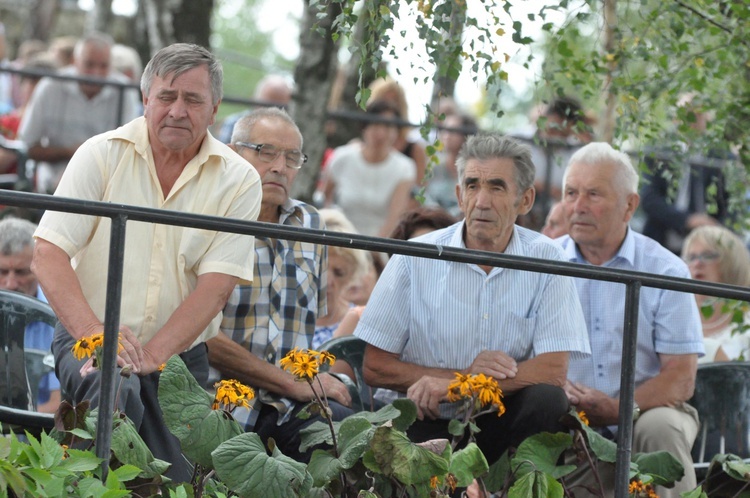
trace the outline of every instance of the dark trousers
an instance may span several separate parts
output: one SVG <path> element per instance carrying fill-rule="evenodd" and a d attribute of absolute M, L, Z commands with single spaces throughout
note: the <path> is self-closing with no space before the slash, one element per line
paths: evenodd
<path fill-rule="evenodd" d="M 279 412 L 272 406 L 263 404 L 256 422 L 254 429 L 266 446 L 269 438 L 273 438 L 280 451 L 285 455 L 299 462 L 309 463 L 314 447 L 303 453 L 299 449 L 301 442 L 300 431 L 317 421 L 325 422 L 321 416 L 317 415 L 304 420 L 297 418 L 297 414 L 303 409 L 306 403 L 298 403 L 293 409 L 290 419 L 280 425 L 278 424 Z M 334 421 L 339 421 L 354 413 L 353 410 L 329 399 L 329 405 L 332 411 L 332 417 Z"/>
<path fill-rule="evenodd" d="M 166 427 L 158 400 L 158 389 L 159 373 L 155 372 L 145 376 L 132 375 L 126 378 L 118 375 L 114 381 L 123 383 L 119 386 L 119 396 L 115 401 L 115 408 L 126 414 L 131 419 L 143 440 L 156 458 L 172 463 L 165 475 L 177 482 L 188 482 L 192 475 L 192 466 L 182 454 L 179 441 Z M 75 341 L 59 322 L 55 331 L 52 349 L 55 359 L 56 371 L 65 399 L 75 403 L 89 399 L 91 408 L 99 407 L 101 379 L 101 372 L 95 372 L 82 378 L 79 371 L 87 359 L 78 360 L 73 356 L 71 349 Z M 206 384 L 208 377 L 208 358 L 205 344 L 201 344 L 180 355 L 188 369 L 202 386 Z"/>
<path fill-rule="evenodd" d="M 475 436 L 477 444 L 491 466 L 510 447 L 517 448 L 522 441 L 532 435 L 542 432 L 567 432 L 560 422 L 561 417 L 569 411 L 569 402 L 562 388 L 544 384 L 540 384 L 527 387 L 502 399 L 507 411 L 499 418 L 495 412 L 478 417 L 475 424 L 482 430 Z M 441 438 L 452 440 L 452 436 L 448 431 L 449 420 L 416 420 L 406 433 L 413 442 L 421 442 Z M 468 443 L 468 432 L 459 446 L 459 449 Z"/>

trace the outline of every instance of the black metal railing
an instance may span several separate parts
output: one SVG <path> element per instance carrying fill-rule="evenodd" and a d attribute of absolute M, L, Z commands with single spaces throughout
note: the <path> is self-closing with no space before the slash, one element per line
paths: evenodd
<path fill-rule="evenodd" d="M 102 390 L 97 433 L 97 455 L 107 462 L 111 444 L 111 415 L 114 405 L 114 387 L 124 251 L 127 221 L 137 221 L 292 240 L 466 263 L 470 263 L 621 283 L 626 286 L 619 422 L 621 436 L 618 442 L 615 489 L 615 497 L 626 498 L 628 489 L 629 465 L 631 457 L 632 421 L 637 330 L 640 288 L 644 286 L 746 301 L 750 301 L 750 289 L 737 286 L 704 282 L 640 272 L 524 257 L 366 236 L 193 214 L 188 213 L 11 191 L 0 191 L 0 203 L 20 207 L 68 212 L 92 216 L 107 217 L 112 219 L 106 306 L 104 325 L 104 356 L 102 368 Z"/>

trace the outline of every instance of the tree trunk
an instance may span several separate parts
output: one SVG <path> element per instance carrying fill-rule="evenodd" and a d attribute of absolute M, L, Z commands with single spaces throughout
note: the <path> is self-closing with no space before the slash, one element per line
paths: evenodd
<path fill-rule="evenodd" d="M 211 18 L 214 6 L 214 0 L 182 0 L 181 5 L 177 8 L 173 9 L 173 20 L 174 36 L 176 41 L 196 44 L 208 48 L 210 47 L 211 24 Z"/>
<path fill-rule="evenodd" d="M 433 111 L 437 110 L 441 97 L 453 97 L 455 90 L 455 84 L 460 73 L 461 59 L 462 36 L 466 19 L 466 2 L 461 0 L 452 0 L 452 9 L 450 19 L 450 28 L 448 33 L 446 33 L 446 46 L 454 49 L 448 51 L 448 57 L 437 61 L 431 104 Z M 452 72 L 451 68 L 456 68 Z"/>
<path fill-rule="evenodd" d="M 300 36 L 300 56 L 295 70 L 294 77 L 297 87 L 290 110 L 304 137 L 304 150 L 310 158 L 300 171 L 296 179 L 291 193 L 292 197 L 311 202 L 319 174 L 322 158 L 327 145 L 325 129 L 327 108 L 332 82 L 330 75 L 334 73 L 337 63 L 335 45 L 332 38 L 332 23 L 340 10 L 338 3 L 331 2 L 326 9 L 324 18 L 316 18 L 317 10 L 310 7 L 310 0 L 305 0 L 306 8 Z M 312 28 L 316 25 L 323 33 L 317 32 Z"/>
<path fill-rule="evenodd" d="M 87 31 L 109 32 L 108 30 L 111 26 L 113 21 L 112 4 L 112 0 L 97 0 L 94 4 L 93 9 L 87 14 L 86 27 Z"/>
<path fill-rule="evenodd" d="M 361 66 L 361 51 L 354 51 L 344 65 L 339 68 L 336 78 L 331 103 L 333 109 L 341 111 L 360 111 L 361 109 L 356 102 L 356 95 L 359 90 L 360 71 L 362 71 L 362 78 L 363 86 L 368 87 L 376 78 L 377 70 L 370 65 Z M 339 120 L 330 123 L 329 145 L 333 147 L 339 146 L 347 143 L 360 135 L 358 124 L 347 121 Z M 368 21 L 370 11 L 363 10 L 358 20 L 352 35 L 351 45 L 362 46 L 365 30 L 364 26 Z"/>
<path fill-rule="evenodd" d="M 612 88 L 612 81 L 614 72 L 618 63 L 617 59 L 608 63 L 608 70 L 604 86 L 603 93 L 605 99 L 605 106 L 604 113 L 601 120 L 600 134 L 600 140 L 611 143 L 614 137 L 615 127 L 615 121 L 616 95 Z M 606 54 L 610 54 L 614 53 L 615 47 L 615 35 L 617 23 L 616 0 L 604 0 L 604 50 Z"/>
<path fill-rule="evenodd" d="M 148 52 L 152 55 L 162 48 L 175 42 L 173 26 L 173 11 L 169 9 L 170 0 L 141 0 L 143 23 L 141 27 L 142 33 L 148 41 Z"/>
<path fill-rule="evenodd" d="M 49 42 L 49 35 L 52 31 L 55 25 L 59 11 L 59 0 L 31 0 L 28 10 L 30 15 L 24 31 L 22 39 L 26 40 L 31 39 L 37 39 L 45 42 Z"/>

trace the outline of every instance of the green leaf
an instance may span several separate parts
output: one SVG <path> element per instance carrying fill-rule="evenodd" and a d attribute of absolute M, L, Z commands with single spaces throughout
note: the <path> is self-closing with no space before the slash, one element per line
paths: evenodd
<path fill-rule="evenodd" d="M 213 469 L 211 454 L 220 444 L 242 433 L 242 429 L 232 417 L 222 410 L 213 410 L 211 407 L 213 399 L 196 381 L 179 356 L 175 355 L 167 363 L 161 374 L 158 392 L 159 401 L 167 427 L 180 441 L 182 450 L 188 457 L 206 468 Z"/>
<path fill-rule="evenodd" d="M 412 425 L 417 418 L 417 410 L 416 405 L 413 401 L 406 398 L 400 398 L 392 401 L 392 406 L 400 412 L 400 415 L 393 420 L 393 426 L 396 430 L 405 431 Z"/>
<path fill-rule="evenodd" d="M 112 471 L 120 482 L 126 482 L 134 479 L 141 474 L 141 469 L 137 467 L 130 465 L 124 465 Z"/>
<path fill-rule="evenodd" d="M 374 430 L 371 423 L 362 418 L 351 417 L 342 421 L 337 440 L 337 444 L 340 456 L 337 458 L 326 451 L 320 450 L 315 450 L 307 469 L 313 477 L 315 486 L 324 486 L 342 471 L 349 469 L 356 464 L 368 448 Z"/>
<path fill-rule="evenodd" d="M 312 485 L 312 477 L 306 472 L 305 465 L 285 456 L 275 449 L 272 456 L 268 455 L 259 436 L 255 433 L 244 433 L 220 444 L 213 453 L 213 458 L 217 475 L 221 480 L 242 497 L 283 498 L 306 496 Z"/>
<path fill-rule="evenodd" d="M 600 434 L 584 424 L 581 424 L 581 428 L 590 448 L 596 457 L 604 462 L 615 463 L 617 455 L 617 444 L 605 438 Z"/>
<path fill-rule="evenodd" d="M 389 422 L 375 430 L 371 443 L 372 455 L 383 473 L 388 477 L 393 477 L 403 484 L 414 485 L 421 483 L 428 483 L 432 475 L 445 475 L 448 470 L 448 462 L 440 456 L 411 442 L 404 433 L 393 429 Z"/>
<path fill-rule="evenodd" d="M 649 453 L 638 453 L 633 457 L 633 461 L 638 467 L 639 473 L 650 475 L 653 479 L 653 485 L 669 485 L 680 480 L 685 474 L 683 465 L 671 453 L 664 451 L 658 451 Z"/>
<path fill-rule="evenodd" d="M 72 449 L 67 449 L 68 457 L 60 463 L 59 467 L 71 472 L 77 472 L 92 471 L 98 468 L 103 461 L 91 451 L 87 451 Z"/>
<path fill-rule="evenodd" d="M 457 419 L 451 419 L 449 423 L 448 430 L 449 433 L 454 436 L 463 436 L 465 432 L 468 422 L 462 422 Z"/>
<path fill-rule="evenodd" d="M 475 478 L 484 474 L 488 471 L 489 467 L 486 459 L 482 452 L 476 444 L 472 442 L 462 449 L 457 451 L 451 455 L 449 468 L 449 472 L 453 474 L 456 478 L 460 487 L 466 487 L 470 485 Z"/>
<path fill-rule="evenodd" d="M 555 479 L 565 476 L 576 469 L 575 465 L 556 466 L 558 461 L 563 452 L 572 445 L 572 437 L 566 433 L 558 433 L 554 434 L 545 432 L 530 436 L 521 443 L 510 464 L 520 476 L 535 471 L 540 471 L 550 475 Z"/>
<path fill-rule="evenodd" d="M 704 492 L 702 487 L 700 486 L 695 489 L 687 492 L 683 492 L 681 496 L 683 497 L 681 498 L 708 498 L 708 495 Z"/>
<path fill-rule="evenodd" d="M 320 421 L 316 421 L 300 431 L 301 442 L 300 451 L 306 451 L 311 448 L 318 445 L 325 444 L 332 445 L 332 439 L 330 429 L 327 423 Z M 352 418 L 364 419 L 373 424 L 377 424 L 392 420 L 395 426 L 397 419 L 401 418 L 403 411 L 392 405 L 387 405 L 376 412 L 359 412 L 346 418 L 345 420 Z M 414 417 L 416 420 L 416 409 L 414 403 L 406 399 L 410 404 L 399 404 L 399 406 L 404 406 L 403 410 L 408 411 L 410 407 L 414 407 Z M 334 429 L 337 435 L 343 421 L 333 422 Z"/>
<path fill-rule="evenodd" d="M 534 471 L 528 473 L 517 480 L 509 490 L 508 495 L 509 498 L 527 498 L 531 497 L 538 498 L 561 498 L 563 494 L 562 486 L 557 481 L 541 472 Z M 555 483 L 559 489 L 555 489 Z"/>
<path fill-rule="evenodd" d="M 118 461 L 124 464 L 131 465 L 141 469 L 147 469 L 149 465 L 155 458 L 138 433 L 133 424 L 128 418 L 116 420 L 112 433 L 111 448 Z M 143 477 L 149 478 L 155 476 L 143 474 Z"/>
<path fill-rule="evenodd" d="M 495 492 L 503 488 L 506 481 L 510 476 L 510 472 L 511 468 L 510 463 L 510 459 L 507 450 L 500 458 L 489 467 L 487 475 L 483 480 L 488 491 Z"/>

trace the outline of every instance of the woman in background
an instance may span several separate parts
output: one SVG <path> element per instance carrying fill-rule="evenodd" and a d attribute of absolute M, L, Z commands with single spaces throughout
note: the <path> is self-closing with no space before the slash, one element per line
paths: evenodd
<path fill-rule="evenodd" d="M 398 132 L 396 125 L 391 122 L 374 121 L 365 123 L 360 140 L 335 149 L 327 171 L 324 187 L 325 205 L 329 207 L 335 205 L 340 208 L 360 234 L 385 237 L 393 230 L 401 213 L 406 210 L 411 200 L 410 194 L 415 181 L 416 173 L 414 162 L 393 148 Z M 369 116 L 394 119 L 401 117 L 397 108 L 387 101 L 375 101 L 367 105 L 367 112 Z"/>
<path fill-rule="evenodd" d="M 344 293 L 348 287 L 365 273 L 368 262 L 365 252 L 347 247 L 328 246 L 328 267 L 326 275 L 326 285 L 327 315 L 317 317 L 315 330 L 312 343 L 313 349 L 317 349 L 324 343 L 330 339 L 342 320 L 349 310 L 350 304 L 344 297 Z M 320 214 L 325 224 L 326 230 L 347 233 L 357 233 L 355 228 L 342 212 L 334 209 L 321 209 Z"/>
<path fill-rule="evenodd" d="M 691 231 L 683 245 L 682 256 L 688 265 L 693 279 L 710 282 L 730 284 L 742 286 L 750 286 L 750 254 L 740 238 L 728 229 L 720 226 L 702 226 Z M 725 303 L 724 299 L 695 294 L 696 302 L 701 312 L 705 351 L 705 356 L 699 359 L 699 363 L 735 360 L 746 356 L 750 350 L 750 337 L 745 333 L 736 334 L 732 333 L 737 325 L 732 320 L 732 311 L 723 311 Z M 713 312 L 704 313 L 703 308 L 710 306 Z M 746 315 L 745 322 L 749 321 Z"/>

